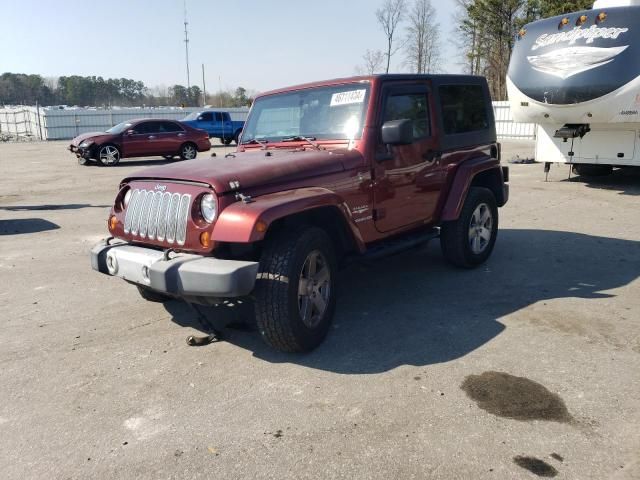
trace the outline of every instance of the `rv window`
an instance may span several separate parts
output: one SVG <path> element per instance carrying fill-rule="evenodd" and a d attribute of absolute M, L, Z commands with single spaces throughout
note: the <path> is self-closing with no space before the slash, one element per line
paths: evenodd
<path fill-rule="evenodd" d="M 444 128 L 444 131 L 446 135 L 465 133 L 488 129 L 489 123 L 483 89 L 481 85 L 443 85 L 438 88 L 441 98 Z"/>

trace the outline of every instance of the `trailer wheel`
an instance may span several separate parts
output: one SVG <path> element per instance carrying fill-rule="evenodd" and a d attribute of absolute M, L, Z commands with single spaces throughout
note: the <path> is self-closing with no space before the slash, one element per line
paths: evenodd
<path fill-rule="evenodd" d="M 457 220 L 444 223 L 441 228 L 440 242 L 443 254 L 447 261 L 458 267 L 471 268 L 475 267 L 486 261 L 492 252 L 496 240 L 498 229 L 498 211 L 495 196 L 491 190 L 481 187 L 471 187 L 468 193 L 460 215 Z"/>
<path fill-rule="evenodd" d="M 585 176 L 589 176 L 593 177 L 610 175 L 614 168 L 610 165 L 579 164 L 575 164 L 577 165 L 573 165 L 572 170 L 576 175 Z"/>
<path fill-rule="evenodd" d="M 255 292 L 256 321 L 261 335 L 267 344 L 278 350 L 286 352 L 303 352 L 312 350 L 324 340 L 331 324 L 335 307 L 335 278 L 337 270 L 337 263 L 333 243 L 325 231 L 314 226 L 295 230 L 282 231 L 271 236 L 267 241 L 261 257 Z"/>

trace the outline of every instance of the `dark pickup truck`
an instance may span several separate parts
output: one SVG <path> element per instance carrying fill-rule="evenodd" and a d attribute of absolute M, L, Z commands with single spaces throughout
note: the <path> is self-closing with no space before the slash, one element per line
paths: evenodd
<path fill-rule="evenodd" d="M 501 166 L 490 95 L 484 77 L 442 75 L 382 75 L 319 82 L 266 93 L 255 100 L 235 154 L 151 168 L 123 180 L 107 222 L 111 237 L 92 249 L 92 268 L 135 284 L 145 299 L 158 302 L 177 297 L 193 304 L 211 305 L 239 297 L 252 297 L 259 333 L 270 346 L 283 351 L 309 351 L 325 339 L 335 311 L 338 267 L 353 259 L 378 257 L 414 247 L 438 236 L 445 258 L 454 265 L 469 268 L 482 264 L 492 253 L 498 230 L 498 209 L 508 201 L 508 169 Z"/>

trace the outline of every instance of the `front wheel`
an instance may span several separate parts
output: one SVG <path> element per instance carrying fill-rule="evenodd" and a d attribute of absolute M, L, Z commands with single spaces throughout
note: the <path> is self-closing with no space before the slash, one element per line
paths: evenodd
<path fill-rule="evenodd" d="M 98 160 L 102 166 L 114 166 L 118 164 L 120 160 L 120 152 L 116 146 L 112 145 L 105 145 L 100 147 L 98 154 Z"/>
<path fill-rule="evenodd" d="M 496 240 L 498 229 L 498 211 L 495 197 L 490 189 L 479 187 L 471 187 L 469 191 L 458 220 L 446 222 L 442 225 L 440 239 L 442 252 L 447 261 L 459 267 L 468 268 L 473 268 L 485 262 L 492 252 Z"/>
<path fill-rule="evenodd" d="M 197 154 L 197 150 L 195 145 L 191 143 L 185 143 L 181 148 L 180 152 L 180 156 L 182 160 L 190 160 L 196 158 Z"/>
<path fill-rule="evenodd" d="M 257 325 L 261 335 L 266 343 L 278 350 L 286 352 L 303 352 L 312 350 L 324 340 L 331 324 L 335 307 L 335 279 L 337 268 L 337 261 L 332 241 L 324 230 L 313 226 L 292 231 L 282 231 L 268 239 L 261 257 L 255 292 L 256 300 L 255 304 Z"/>

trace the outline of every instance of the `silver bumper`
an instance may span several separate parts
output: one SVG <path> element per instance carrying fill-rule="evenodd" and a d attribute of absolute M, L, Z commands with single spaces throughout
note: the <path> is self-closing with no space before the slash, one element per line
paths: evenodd
<path fill-rule="evenodd" d="M 126 281 L 177 297 L 195 297 L 228 298 L 246 296 L 253 290 L 258 270 L 258 262 L 226 260 L 189 254 L 179 254 L 165 261 L 163 252 L 152 249 L 121 243 L 108 245 L 103 241 L 93 247 L 91 254 L 91 261 L 93 269 L 105 274 L 122 278 Z"/>

